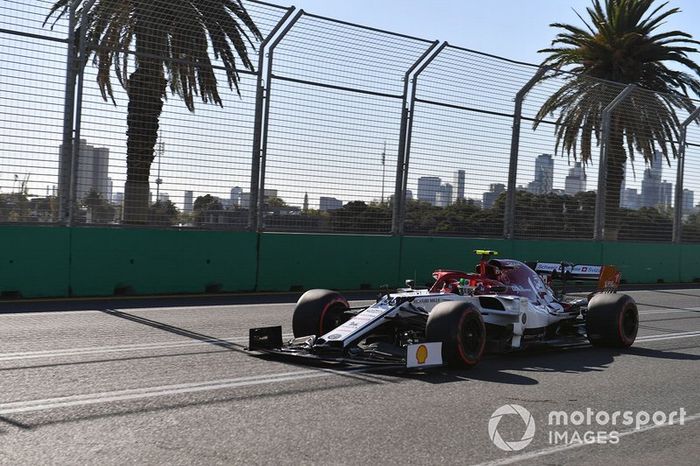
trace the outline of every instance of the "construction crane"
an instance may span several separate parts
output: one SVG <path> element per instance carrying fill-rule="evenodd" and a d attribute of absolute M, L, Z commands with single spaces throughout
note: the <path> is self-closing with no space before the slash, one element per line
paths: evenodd
<path fill-rule="evenodd" d="M 27 190 L 28 182 L 30 177 L 30 173 L 27 173 L 24 178 L 20 185 L 20 189 L 18 193 L 23 194 L 26 196 L 28 195 Z"/>

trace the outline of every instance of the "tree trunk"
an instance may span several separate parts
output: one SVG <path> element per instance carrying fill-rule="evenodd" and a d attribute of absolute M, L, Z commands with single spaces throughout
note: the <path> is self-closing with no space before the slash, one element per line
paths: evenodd
<path fill-rule="evenodd" d="M 626 155 L 624 144 L 623 134 L 621 130 L 616 128 L 617 125 L 613 124 L 608 143 L 607 178 L 604 227 L 604 240 L 617 240 L 620 227 L 620 210 L 621 188 L 624 176 L 624 169 L 626 161 Z"/>
<path fill-rule="evenodd" d="M 127 122 L 127 179 L 125 187 L 123 209 L 123 223 L 134 224 L 146 224 L 150 205 L 150 191 L 149 180 L 151 164 L 154 158 L 154 149 L 158 138 L 159 120 L 162 111 L 167 82 L 163 74 L 162 65 L 159 60 L 148 57 L 158 54 L 154 31 L 148 31 L 137 36 L 136 51 L 138 57 L 140 52 L 147 56 L 137 58 L 137 69 L 130 75 L 128 83 L 128 94 L 129 100 Z"/>

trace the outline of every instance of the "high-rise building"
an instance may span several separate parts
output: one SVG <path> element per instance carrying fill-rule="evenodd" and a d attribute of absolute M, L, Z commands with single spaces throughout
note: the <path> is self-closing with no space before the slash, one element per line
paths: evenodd
<path fill-rule="evenodd" d="M 444 183 L 446 184 L 440 186 L 436 196 L 436 200 L 435 205 L 439 207 L 446 207 L 452 204 L 453 189 L 453 185 L 449 183 Z"/>
<path fill-rule="evenodd" d="M 157 202 L 166 202 L 170 200 L 170 198 L 169 193 L 164 192 L 160 192 L 157 197 Z"/>
<path fill-rule="evenodd" d="M 669 188 L 665 186 L 662 187 L 662 183 L 663 167 L 663 155 L 658 151 L 654 153 L 654 158 L 650 163 L 648 168 L 645 169 L 641 185 L 641 207 L 653 207 L 661 205 L 666 205 L 666 195 Z"/>
<path fill-rule="evenodd" d="M 682 210 L 683 214 L 689 214 L 694 212 L 694 191 L 688 189 L 684 189 L 682 197 Z"/>
<path fill-rule="evenodd" d="M 239 207 L 242 209 L 249 209 L 250 207 L 250 193 L 244 192 L 242 192 L 240 196 L 240 202 Z"/>
<path fill-rule="evenodd" d="M 338 199 L 331 197 L 321 196 L 319 200 L 320 207 L 319 208 L 320 211 L 329 211 L 341 209 L 343 205 L 342 201 Z"/>
<path fill-rule="evenodd" d="M 587 176 L 581 162 L 575 162 L 574 167 L 571 168 L 568 175 L 565 180 L 565 194 L 572 196 L 580 192 L 586 192 L 586 182 Z"/>
<path fill-rule="evenodd" d="M 188 213 L 192 212 L 193 208 L 193 191 L 189 190 L 184 192 L 183 212 Z"/>
<path fill-rule="evenodd" d="M 659 205 L 663 207 L 668 207 L 670 208 L 673 204 L 673 187 L 672 183 L 668 182 L 665 180 L 660 183 L 660 200 Z"/>
<path fill-rule="evenodd" d="M 104 200 L 109 200 L 111 197 L 111 190 L 109 184 L 108 170 L 109 166 L 109 149 L 96 147 L 88 144 L 86 140 L 81 139 L 78 148 L 76 160 L 77 167 L 75 185 L 75 194 L 77 199 L 82 200 L 92 191 L 98 192 Z M 63 151 L 63 144 L 59 148 L 59 155 L 60 159 L 59 168 L 59 180 L 63 187 L 59 186 L 59 190 L 68 191 L 68 186 L 70 183 L 70 176 L 67 172 L 70 162 L 71 154 Z"/>
<path fill-rule="evenodd" d="M 635 210 L 639 209 L 641 206 L 641 197 L 638 193 L 636 189 L 630 188 L 625 188 L 621 193 L 621 198 L 620 207 Z"/>
<path fill-rule="evenodd" d="M 237 206 L 244 209 L 250 209 L 250 193 L 240 191 L 240 201 Z M 266 203 L 269 199 L 278 197 L 278 191 L 275 189 L 264 189 L 264 199 Z M 236 206 L 234 202 L 232 205 Z"/>
<path fill-rule="evenodd" d="M 528 191 L 534 194 L 545 194 L 551 192 L 553 188 L 553 172 L 554 164 L 552 156 L 549 154 L 540 154 L 535 161 L 535 167 L 534 180 L 528 184 Z"/>
<path fill-rule="evenodd" d="M 454 184 L 456 187 L 456 195 L 455 202 L 465 199 L 465 181 L 466 177 L 465 174 L 465 170 L 459 170 L 455 172 L 455 180 Z"/>
<path fill-rule="evenodd" d="M 483 193 L 483 208 L 486 209 L 492 208 L 499 196 L 506 191 L 504 184 L 499 183 L 495 183 L 490 185 L 490 190 Z"/>
<path fill-rule="evenodd" d="M 438 192 L 440 191 L 442 182 L 440 177 L 420 177 L 418 181 L 417 200 L 427 202 L 432 205 L 436 205 Z"/>
<path fill-rule="evenodd" d="M 653 158 L 650 164 L 650 169 L 653 175 L 656 179 L 661 180 L 663 175 L 663 168 L 664 158 L 663 153 L 659 151 L 654 151 Z"/>
<path fill-rule="evenodd" d="M 242 207 L 241 204 L 241 197 L 243 192 L 242 188 L 236 186 L 231 189 L 230 196 L 230 204 L 233 206 L 238 207 Z"/>

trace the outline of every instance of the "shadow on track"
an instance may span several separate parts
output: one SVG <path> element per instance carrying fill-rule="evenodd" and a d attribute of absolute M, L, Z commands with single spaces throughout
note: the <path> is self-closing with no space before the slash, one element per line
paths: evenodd
<path fill-rule="evenodd" d="M 288 303 L 292 305 L 301 297 L 302 292 L 291 292 L 287 293 L 259 294 L 231 294 L 187 296 L 120 297 L 44 300 L 0 299 L 0 314 L 7 313 L 32 313 L 64 311 L 93 311 L 116 308 L 123 309 L 169 308 L 188 307 L 225 306 L 272 304 Z M 344 293 L 349 300 L 374 300 L 377 295 L 377 291 L 355 291 Z"/>
<path fill-rule="evenodd" d="M 230 350 L 251 355 L 245 349 L 246 345 L 243 345 L 196 332 L 147 318 L 112 309 L 104 309 L 104 313 L 171 333 L 189 338 Z M 319 365 L 315 367 L 322 371 L 334 370 L 334 373 L 343 377 L 354 379 L 359 377 L 356 373 L 339 371 L 334 369 L 341 369 L 345 366 L 339 366 Z M 307 368 L 313 366 L 309 364 L 302 364 L 298 362 L 284 361 L 289 365 L 302 368 Z M 363 371 L 361 379 L 371 383 L 371 371 Z M 264 358 L 264 356 L 256 356 L 259 358 Z"/>
<path fill-rule="evenodd" d="M 0 416 L 0 422 L 25 430 L 45 426 L 139 414 L 167 412 L 184 408 L 223 405 L 229 403 L 333 391 L 343 391 L 357 386 L 397 384 L 413 381 L 433 384 L 483 382 L 518 385 L 534 385 L 539 383 L 537 379 L 508 371 L 517 371 L 535 373 L 581 373 L 605 371 L 618 355 L 626 354 L 650 358 L 677 360 L 699 360 L 700 356 L 668 350 L 658 350 L 640 347 L 634 347 L 621 351 L 587 347 L 563 349 L 542 349 L 502 356 L 487 356 L 478 367 L 471 370 L 460 370 L 440 369 L 422 372 L 398 372 L 385 368 L 372 368 L 365 371 L 345 372 L 341 370 L 332 370 L 341 379 L 331 384 L 271 390 L 265 393 L 251 393 L 234 395 L 224 390 L 210 393 L 210 399 L 196 401 L 168 397 L 160 406 L 152 406 L 152 401 L 142 400 L 125 403 L 106 404 L 103 412 L 89 414 L 62 409 L 17 415 L 21 420 Z M 674 349 L 694 349 L 698 346 L 682 346 Z M 321 371 L 330 371 L 332 369 L 317 368 Z"/>
<path fill-rule="evenodd" d="M 651 358 L 674 360 L 683 360 L 696 361 L 700 360 L 700 355 L 661 350 L 657 350 L 641 347 L 632 347 L 624 351 L 628 354 Z M 687 346 L 689 347 L 674 348 L 677 349 L 694 349 L 699 346 Z"/>
<path fill-rule="evenodd" d="M 159 406 L 152 406 L 152 401 L 147 400 L 143 401 L 138 400 L 127 406 L 122 403 L 106 405 L 103 412 L 89 414 L 72 412 L 68 409 L 59 409 L 52 411 L 47 415 L 47 411 L 40 411 L 18 415 L 23 421 L 0 416 L 0 424 L 5 423 L 23 430 L 29 430 L 47 426 L 65 424 L 76 422 L 106 419 L 123 416 L 161 413 L 176 410 L 190 408 L 223 405 L 236 402 L 243 403 L 250 400 L 272 399 L 287 396 L 293 396 L 331 390 L 344 390 L 367 382 L 360 379 L 347 379 L 330 387 L 322 386 L 306 387 L 243 395 L 226 395 L 222 393 L 210 399 L 195 401 L 168 401 Z"/>
<path fill-rule="evenodd" d="M 225 340 L 220 339 L 172 325 L 167 324 L 162 322 L 131 314 L 114 309 L 104 309 L 100 311 L 109 315 L 117 317 L 181 336 L 193 339 L 234 351 L 244 351 L 245 346 Z"/>

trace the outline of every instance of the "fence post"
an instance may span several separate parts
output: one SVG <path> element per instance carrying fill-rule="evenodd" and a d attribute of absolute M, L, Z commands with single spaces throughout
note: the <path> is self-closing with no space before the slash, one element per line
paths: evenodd
<path fill-rule="evenodd" d="M 299 10 L 291 21 L 287 21 L 296 9 L 292 5 L 267 36 L 261 43 L 258 58 L 258 68 L 256 90 L 256 99 L 253 140 L 253 148 L 251 172 L 251 186 L 250 191 L 248 229 L 252 231 L 259 231 L 262 226 L 262 208 L 264 201 L 265 158 L 267 147 L 267 137 L 272 66 L 273 51 L 280 41 L 303 14 L 303 10 Z M 283 30 L 278 34 L 279 30 L 287 23 Z"/>
<path fill-rule="evenodd" d="M 398 154 L 397 159 L 395 188 L 393 204 L 392 219 L 392 234 L 395 235 L 402 233 L 402 223 L 400 220 L 401 206 L 405 201 L 405 196 L 406 188 L 403 184 L 404 158 L 405 154 L 407 130 L 410 112 L 409 107 L 409 88 L 413 82 L 413 78 L 412 74 L 418 66 L 437 46 L 439 41 L 435 40 L 426 50 L 411 66 L 406 72 L 404 76 L 404 81 L 401 122 L 400 128 Z"/>
<path fill-rule="evenodd" d="M 687 141 L 687 128 L 689 124 L 700 116 L 700 107 L 695 109 L 681 125 L 678 155 L 678 160 L 674 208 L 673 233 L 672 239 L 674 243 L 680 243 L 682 236 L 682 222 L 683 200 L 684 169 L 685 163 L 685 157 Z"/>
<path fill-rule="evenodd" d="M 261 43 L 259 49 L 256 88 L 256 95 L 254 119 L 254 127 L 250 187 L 248 229 L 251 231 L 257 231 L 258 227 L 257 202 L 260 183 L 260 171 L 262 131 L 263 123 L 263 113 L 266 88 L 263 73 L 265 66 L 267 46 L 276 34 L 296 9 L 293 5 L 287 11 Z M 266 80 L 269 81 L 269 75 Z"/>
<path fill-rule="evenodd" d="M 58 221 L 68 223 L 72 196 L 70 188 L 71 182 L 72 165 L 71 160 L 72 154 L 75 95 L 76 77 L 75 22 L 76 7 L 81 0 L 73 0 L 69 6 L 68 27 L 68 38 L 66 64 L 66 79 L 64 95 L 64 109 L 63 136 L 59 164 L 58 194 L 59 198 L 59 213 Z"/>
<path fill-rule="evenodd" d="M 419 76 L 449 44 L 444 41 L 439 47 L 435 48 L 434 45 L 426 52 L 422 63 L 415 71 L 413 75 L 410 99 L 408 106 L 405 129 L 402 128 L 405 134 L 403 150 L 400 156 L 402 160 L 401 175 L 401 191 L 398 197 L 399 201 L 398 206 L 398 214 L 395 220 L 397 227 L 396 234 L 402 235 L 404 231 L 406 208 L 405 196 L 406 194 L 410 155 L 411 144 L 418 80 Z"/>
<path fill-rule="evenodd" d="M 601 116 L 602 122 L 601 143 L 598 178 L 594 220 L 594 240 L 601 242 L 604 238 L 607 179 L 608 142 L 610 131 L 610 123 L 612 112 L 636 87 L 634 84 L 628 84 L 606 107 L 603 111 Z"/>
<path fill-rule="evenodd" d="M 503 234 L 505 238 L 512 239 L 514 235 L 515 201 L 515 195 L 517 175 L 517 168 L 519 152 L 519 143 L 521 122 L 522 104 L 523 100 L 532 88 L 542 77 L 549 68 L 545 67 L 540 67 L 537 71 L 530 79 L 516 94 L 515 98 L 511 144 L 508 181 L 504 217 L 504 227 Z"/>

